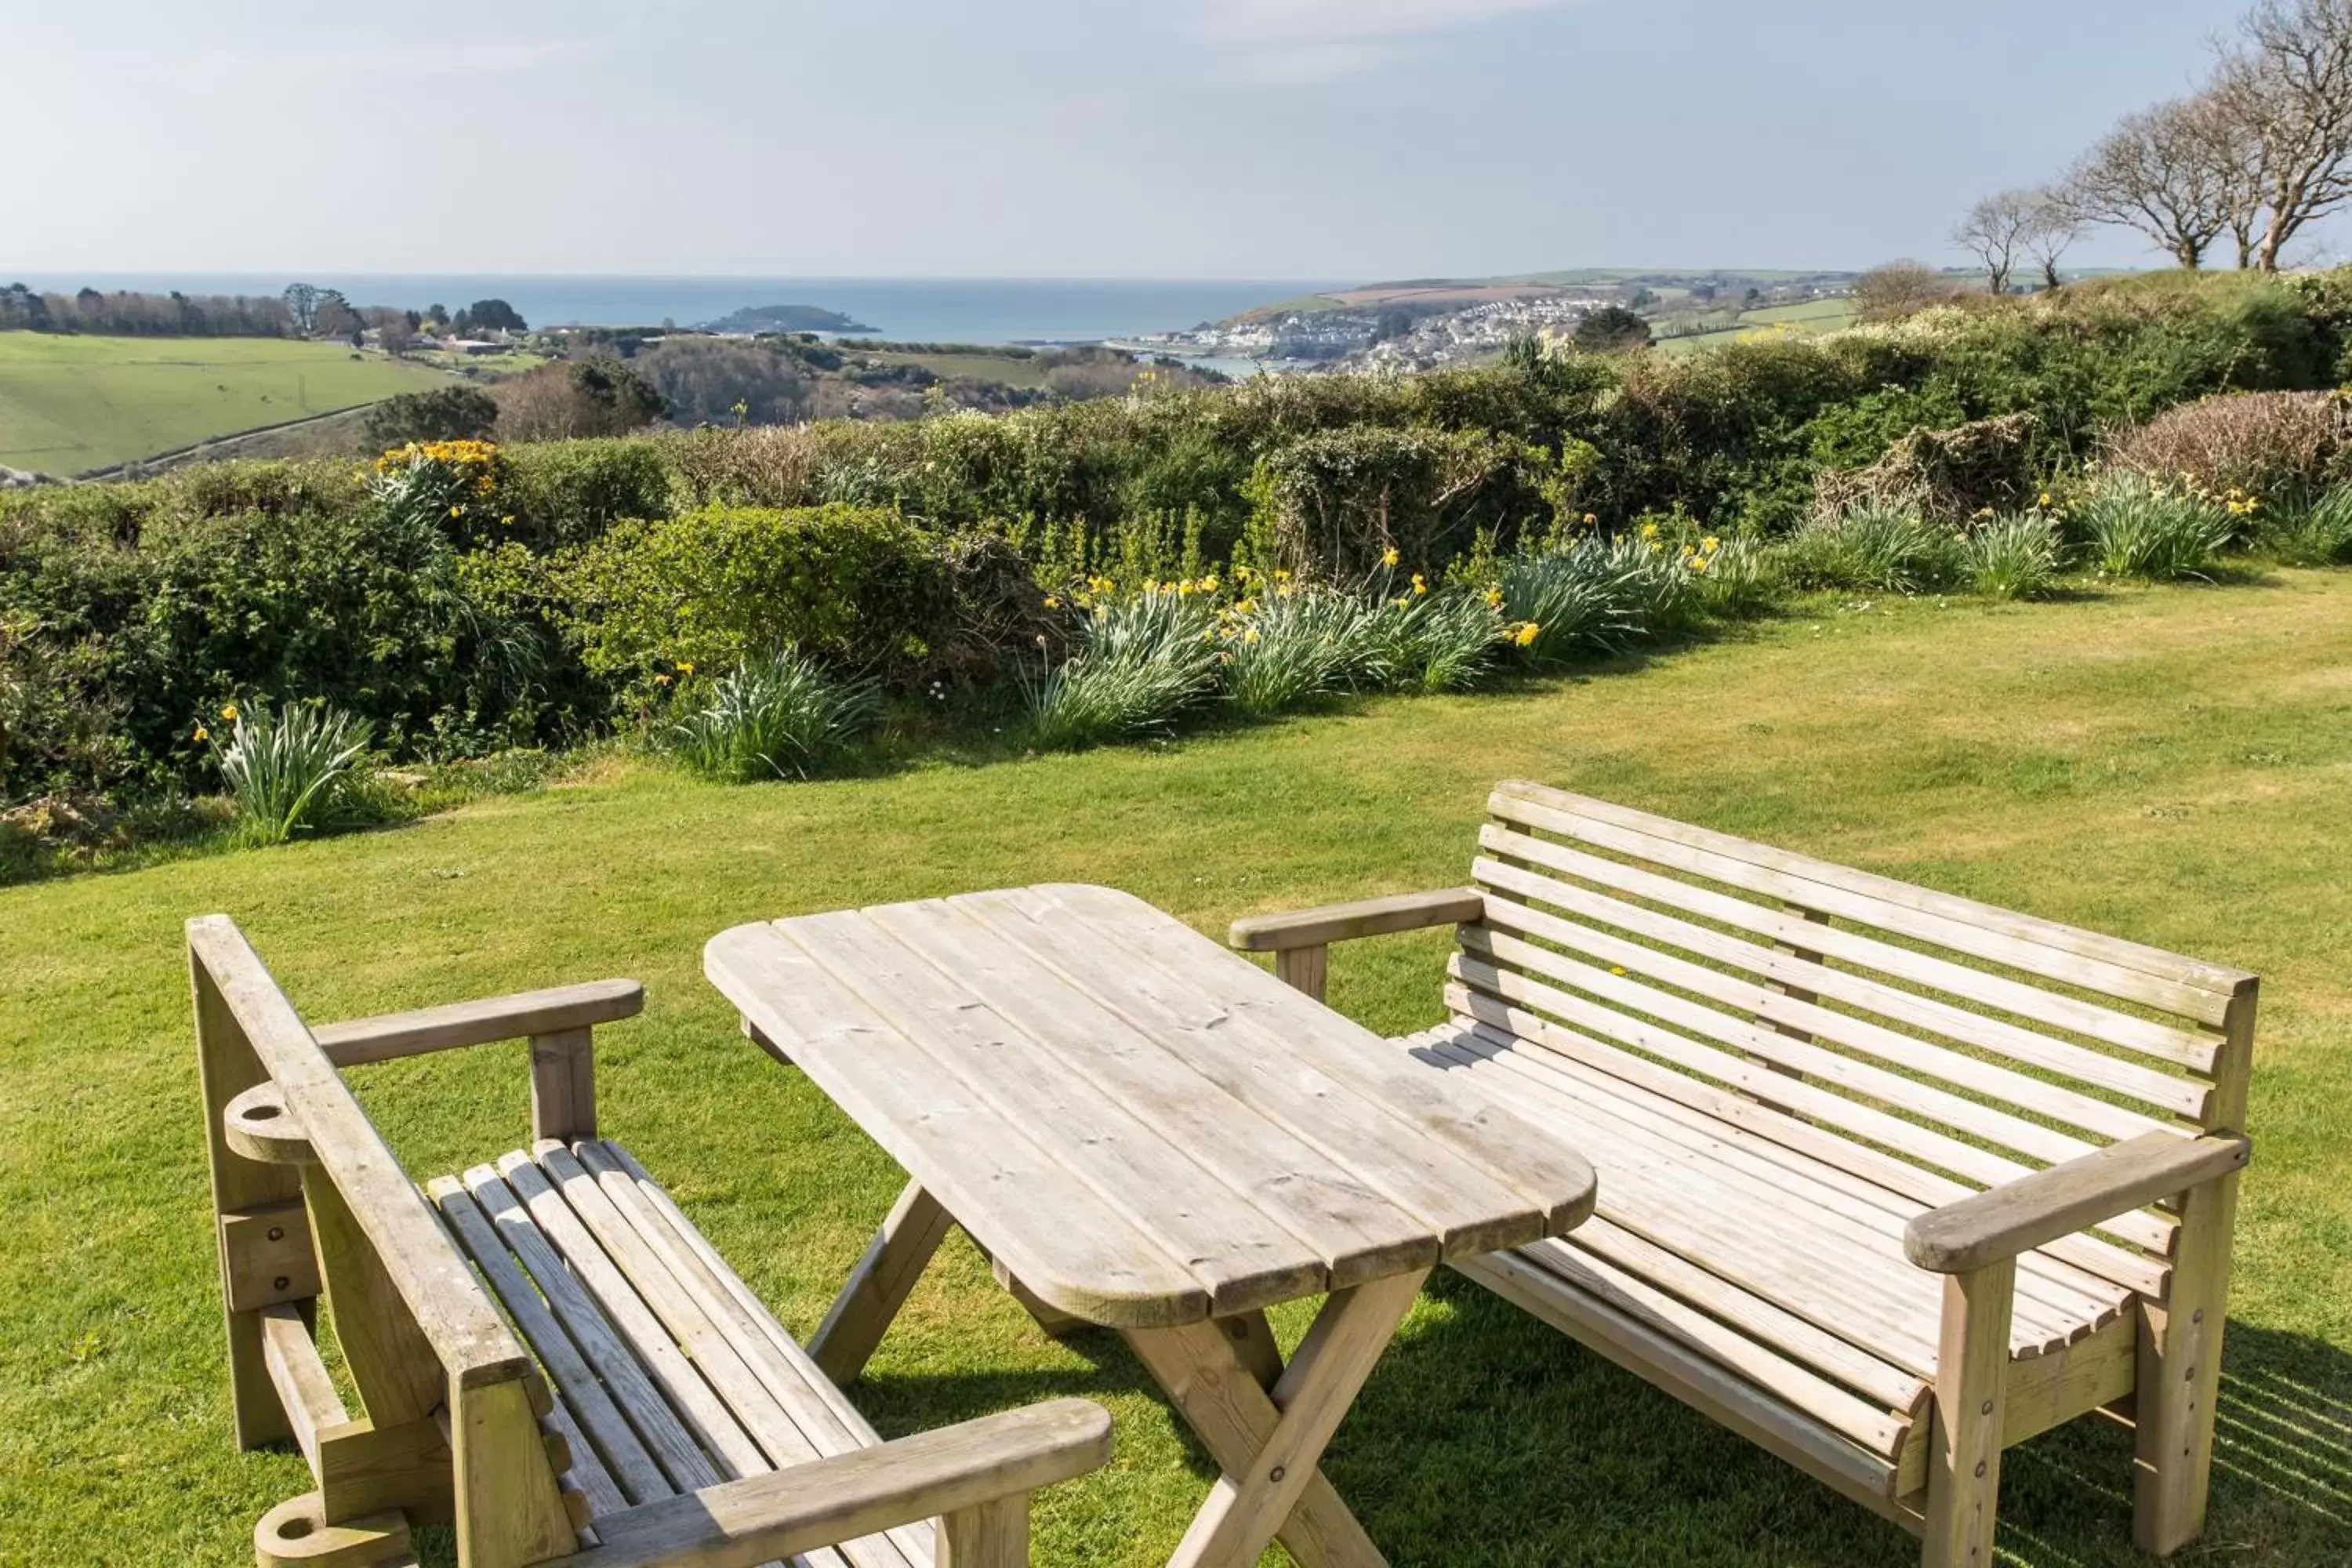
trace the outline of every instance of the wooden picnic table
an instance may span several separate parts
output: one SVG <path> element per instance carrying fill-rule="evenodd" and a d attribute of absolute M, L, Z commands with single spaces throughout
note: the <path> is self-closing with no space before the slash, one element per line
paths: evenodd
<path fill-rule="evenodd" d="M 1041 1321 L 1065 1315 L 1119 1331 L 1224 1471 L 1171 1560 L 1186 1566 L 1252 1564 L 1277 1535 L 1306 1568 L 1382 1563 L 1380 1553 L 1318 1468 L 1322 1453 L 1434 1265 L 1565 1234 L 1592 1210 L 1596 1179 L 1586 1162 L 1460 1078 L 1426 1071 L 1369 1032 L 1140 900 L 1100 887 L 1044 886 L 784 920 L 723 931 L 706 947 L 705 972 L 763 1047 L 798 1067 L 900 1163 L 910 1182 L 808 1348 L 838 1383 L 856 1375 L 951 1224 L 961 1226 Z M 1266 1324 L 1265 1308 L 1318 1294 L 1329 1298 L 1286 1365 Z"/>

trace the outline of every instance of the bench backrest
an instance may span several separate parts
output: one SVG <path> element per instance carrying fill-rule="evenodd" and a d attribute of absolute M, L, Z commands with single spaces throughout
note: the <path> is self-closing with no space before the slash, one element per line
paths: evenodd
<path fill-rule="evenodd" d="M 1450 963 L 1449 1005 L 1459 1019 L 1520 1038 L 1713 1112 L 1767 1118 L 1782 1139 L 1820 1144 L 1821 1157 L 1924 1203 L 1938 1203 L 2149 1131 L 2242 1131 L 2256 994 L 2253 975 L 1905 884 L 1530 783 L 1505 783 L 1493 793 L 1474 875 L 1487 909 Z M 2084 1239 L 2073 1255 L 2104 1276 L 2155 1294 L 2177 1222 L 2154 1208 L 2100 1227 L 2115 1245 Z"/>

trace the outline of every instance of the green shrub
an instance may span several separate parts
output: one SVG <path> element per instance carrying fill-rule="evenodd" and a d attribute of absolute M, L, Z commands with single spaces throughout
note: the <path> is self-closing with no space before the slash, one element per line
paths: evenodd
<path fill-rule="evenodd" d="M 2126 471 L 2103 475 L 2074 505 L 2070 522 L 2086 542 L 2095 564 L 2104 575 L 2168 581 L 2199 574 L 2231 540 L 2237 525 L 2227 505 L 2191 489 L 2154 480 L 2140 473 Z"/>
<path fill-rule="evenodd" d="M 370 406 L 363 419 L 363 435 L 372 447 L 382 450 L 408 443 L 488 439 L 498 420 L 499 407 L 492 396 L 474 386 L 451 385 L 426 392 L 398 395 Z"/>
<path fill-rule="evenodd" d="M 1089 613 L 1076 653 L 1039 678 L 1025 679 L 1026 737 L 1039 750 L 1076 749 L 1165 729 L 1213 691 L 1219 668 L 1215 610 L 1206 600 L 1165 591 L 1153 591 L 1098 605 Z"/>
<path fill-rule="evenodd" d="M 2047 592 L 2054 583 L 2061 566 L 2061 542 L 2053 519 L 2040 513 L 2016 513 L 1986 521 L 1961 540 L 1959 569 L 1972 593 L 2005 601 L 2030 598 Z"/>
<path fill-rule="evenodd" d="M 941 539 L 890 512 L 839 506 L 786 510 L 712 505 L 671 518 L 622 522 L 596 542 L 557 558 L 548 573 L 556 616 L 577 645 L 590 671 L 617 682 L 641 681 L 683 664 L 717 670 L 739 668 L 771 647 L 793 647 L 823 663 L 909 683 L 929 676 L 957 627 L 954 580 Z"/>
<path fill-rule="evenodd" d="M 781 648 L 760 654 L 713 683 L 706 698 L 672 726 L 671 749 L 689 768 L 703 776 L 732 783 L 808 777 L 835 762 L 871 724 L 878 710 L 877 692 L 870 681 L 838 681 L 793 649 Z"/>
<path fill-rule="evenodd" d="M 1377 653 L 1366 633 L 1373 613 L 1360 599 L 1324 586 L 1309 586 L 1245 601 L 1223 620 L 1219 633 L 1223 654 L 1223 687 L 1229 700 L 1243 712 L 1259 716 L 1287 710 L 1360 684 L 1377 684 L 1378 674 L 1370 668 Z"/>
<path fill-rule="evenodd" d="M 371 729 L 365 721 L 331 707 L 287 703 L 273 714 L 265 707 L 231 704 L 223 716 L 234 725 L 229 739 L 219 746 L 215 763 L 236 805 L 241 835 L 250 843 L 283 844 L 297 832 L 331 818 L 354 782 L 354 766 L 366 755 Z"/>
<path fill-rule="evenodd" d="M 1783 545 L 1780 564 L 1790 582 L 1802 588 L 1907 594 L 1932 591 L 1950 582 L 1958 572 L 1959 550 L 1955 536 L 1928 523 L 1908 509 L 1866 504 L 1854 506 L 1834 516 L 1811 520 Z"/>
<path fill-rule="evenodd" d="M 2338 486 L 2323 490 L 2302 504 L 2287 503 L 2270 510 L 2258 535 L 2263 545 L 2283 560 L 2294 564 L 2329 565 L 2352 562 L 2352 486 Z"/>
<path fill-rule="evenodd" d="M 594 438 L 500 447 L 508 468 L 502 514 L 510 518 L 506 535 L 541 553 L 593 541 L 622 521 L 667 518 L 673 512 L 671 471 L 659 439 Z"/>

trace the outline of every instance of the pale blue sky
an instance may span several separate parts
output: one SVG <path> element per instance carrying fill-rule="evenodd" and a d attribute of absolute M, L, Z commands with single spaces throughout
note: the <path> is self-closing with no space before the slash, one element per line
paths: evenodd
<path fill-rule="evenodd" d="M 2187 88 L 2240 0 L 1817 0 L 1768 6 L 1743 0 L 404 0 L 399 5 L 163 0 L 10 6 L 0 142 L 14 149 L 0 193 L 0 271 L 331 271 L 1397 279 L 1591 265 L 1861 267 L 1906 253 L 1948 259 L 1951 219 L 1980 193 L 2050 175 L 2122 112 Z M 2146 247 L 2121 236 L 2083 248 L 2082 261 L 2148 262 Z"/>

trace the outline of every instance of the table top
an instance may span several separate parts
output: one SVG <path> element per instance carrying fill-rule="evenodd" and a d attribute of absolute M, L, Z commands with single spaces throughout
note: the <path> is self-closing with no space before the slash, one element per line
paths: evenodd
<path fill-rule="evenodd" d="M 1591 1210 L 1595 1176 L 1582 1158 L 1462 1077 L 1439 1072 L 1142 901 L 1101 887 L 1045 886 L 791 919 L 728 930 L 707 944 L 704 970 L 770 1049 L 802 1068 L 1003 1266 L 1049 1305 L 1113 1327 L 1159 1328 L 1244 1311 L 1565 1233 Z"/>

